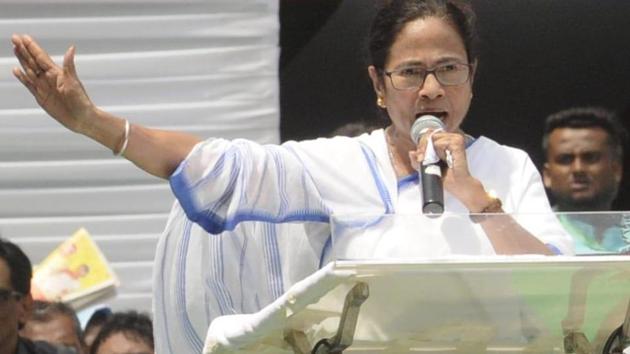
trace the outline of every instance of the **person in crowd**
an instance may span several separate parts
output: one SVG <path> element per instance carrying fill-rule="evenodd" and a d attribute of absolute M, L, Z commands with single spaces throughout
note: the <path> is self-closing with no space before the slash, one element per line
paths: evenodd
<path fill-rule="evenodd" d="M 358 137 L 338 137 L 264 146 L 247 140 L 202 139 L 183 133 L 153 129 L 135 124 L 98 108 L 90 99 L 75 70 L 73 45 L 66 52 L 62 66 L 57 65 L 35 40 L 26 34 L 11 37 L 20 66 L 12 72 L 48 114 L 72 131 L 90 137 L 152 174 L 169 180 L 177 202 L 157 250 L 154 281 L 157 352 L 200 352 L 209 321 L 221 314 L 254 312 L 278 298 L 289 286 L 332 260 L 330 215 L 362 212 L 375 214 L 421 213 L 421 183 L 417 170 L 425 160 L 436 156 L 441 162 L 445 214 L 471 214 L 463 250 L 438 233 L 423 232 L 416 257 L 438 257 L 456 253 L 481 255 L 534 253 L 548 255 L 573 253 L 572 241 L 552 214 L 538 171 L 526 153 L 484 137 L 472 137 L 460 129 L 471 103 L 478 59 L 474 13 L 468 2 L 456 0 L 396 0 L 385 3 L 374 19 L 369 38 L 370 63 L 367 70 L 375 91 L 377 107 L 389 118 L 389 126 Z M 445 129 L 428 130 L 415 143 L 410 131 L 415 120 L 425 115 L 438 117 Z M 536 220 L 518 218 L 518 213 L 542 213 Z M 393 253 L 403 251 L 390 244 Z M 487 217 L 498 213 L 502 217 Z"/>
<path fill-rule="evenodd" d="M 342 125 L 333 130 L 329 135 L 329 137 L 342 136 L 352 137 L 356 137 L 361 135 L 365 133 L 369 133 L 379 128 L 375 124 L 371 124 L 367 122 L 363 121 L 356 121 L 354 122 L 350 122 Z"/>
<path fill-rule="evenodd" d="M 623 173 L 624 142 L 626 134 L 622 125 L 618 122 L 614 113 L 604 108 L 596 107 L 577 107 L 563 110 L 550 115 L 546 118 L 542 145 L 546 160 L 543 171 L 543 177 L 546 188 L 555 202 L 554 211 L 611 211 Z"/>
<path fill-rule="evenodd" d="M 56 345 L 71 348 L 78 354 L 83 353 L 82 332 L 80 323 L 74 310 L 69 306 L 61 302 L 51 302 L 36 300 L 34 303 L 32 315 L 20 331 L 20 335 L 31 340 L 41 340 Z"/>
<path fill-rule="evenodd" d="M 152 320 L 148 315 L 132 311 L 115 313 L 109 317 L 96 337 L 90 350 L 90 354 L 154 354 L 154 344 L 152 324 Z"/>
<path fill-rule="evenodd" d="M 46 342 L 40 341 L 34 341 L 20 336 L 19 331 L 25 324 L 31 315 L 33 300 L 30 291 L 30 284 L 32 276 L 32 268 L 30 260 L 17 245 L 0 237 L 0 353 L 7 354 L 70 354 L 74 352 L 64 348 L 58 348 Z"/>
<path fill-rule="evenodd" d="M 614 204 L 615 210 L 630 210 L 630 176 L 626 173 L 623 177 L 619 188 L 619 192 Z M 626 133 L 630 132 L 630 100 L 628 100 L 625 107 L 619 110 L 617 116 L 619 121 L 623 126 Z M 625 153 L 623 163 L 624 166 L 630 166 L 630 154 Z M 630 136 L 626 135 L 627 138 L 625 148 L 630 147 Z"/>
<path fill-rule="evenodd" d="M 600 212 L 613 210 L 613 203 L 618 193 L 623 174 L 624 144 L 627 134 L 613 112 L 601 107 L 576 107 L 563 110 L 548 116 L 545 123 L 542 145 L 546 160 L 543 171 L 543 180 L 548 192 L 555 202 L 554 210 L 560 212 Z M 574 238 L 577 254 L 583 254 L 605 252 L 621 252 L 629 248 L 630 228 L 619 215 L 603 214 L 581 214 L 560 214 L 560 220 Z"/>
<path fill-rule="evenodd" d="M 84 346 L 84 353 L 89 353 L 92 345 L 96 337 L 101 330 L 103 326 L 107 321 L 113 314 L 110 308 L 105 307 L 97 310 L 91 315 L 85 326 L 83 333 L 82 341 Z"/>

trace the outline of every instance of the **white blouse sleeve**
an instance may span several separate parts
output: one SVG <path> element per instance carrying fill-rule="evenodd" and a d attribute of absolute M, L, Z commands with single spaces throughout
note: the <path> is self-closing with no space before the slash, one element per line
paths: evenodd
<path fill-rule="evenodd" d="M 541 177 L 531 159 L 527 157 L 523 160 L 522 173 L 522 180 L 520 184 L 520 195 L 515 212 L 515 216 L 518 222 L 531 233 L 547 245 L 554 253 L 564 255 L 574 255 L 573 241 L 571 237 L 562 226 L 551 208 L 545 192 Z"/>
<path fill-rule="evenodd" d="M 330 214 L 321 197 L 309 172 L 299 158 L 289 149 L 283 146 L 271 145 L 262 145 L 246 140 L 229 141 L 222 139 L 211 139 L 198 144 L 170 177 L 170 186 L 189 219 L 197 223 L 209 233 L 217 234 L 225 230 L 232 230 L 240 222 L 249 220 L 275 223 L 293 221 L 319 221 L 328 222 Z"/>

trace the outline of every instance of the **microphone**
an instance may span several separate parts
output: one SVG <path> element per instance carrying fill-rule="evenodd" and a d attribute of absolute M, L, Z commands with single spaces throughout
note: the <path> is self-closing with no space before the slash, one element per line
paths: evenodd
<path fill-rule="evenodd" d="M 422 208 L 423 213 L 429 216 L 438 216 L 442 214 L 444 210 L 444 197 L 442 181 L 441 182 L 442 174 L 441 169 L 443 162 L 439 160 L 431 163 L 422 162 L 419 168 L 419 173 L 421 177 L 423 201 Z M 431 129 L 444 129 L 445 127 L 442 121 L 437 117 L 430 115 L 423 115 L 414 122 L 411 129 L 411 136 L 413 140 L 417 145 L 424 133 Z"/>

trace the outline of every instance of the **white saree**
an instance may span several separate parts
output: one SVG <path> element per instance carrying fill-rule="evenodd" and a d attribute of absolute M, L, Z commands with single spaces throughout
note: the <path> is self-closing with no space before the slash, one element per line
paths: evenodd
<path fill-rule="evenodd" d="M 421 194 L 416 173 L 398 181 L 389 159 L 383 129 L 355 138 L 340 137 L 274 145 L 261 145 L 245 140 L 210 139 L 197 145 L 170 178 L 171 186 L 177 198 L 166 229 L 157 250 L 154 280 L 154 305 L 156 353 L 200 353 L 210 321 L 221 315 L 256 312 L 280 297 L 290 286 L 325 265 L 330 258 L 330 215 L 368 213 L 375 214 L 420 213 Z M 467 156 L 470 172 L 503 201 L 504 211 L 514 214 L 519 223 L 558 254 L 572 254 L 572 242 L 553 215 L 537 170 L 525 152 L 501 145 L 482 136 L 467 147 Z M 451 254 L 490 255 L 495 253 L 478 225 L 462 225 L 471 229 L 472 238 L 464 243 L 454 243 L 448 237 L 436 236 L 418 238 L 418 257 L 437 257 Z M 381 238 L 376 246 L 364 248 L 374 255 L 396 254 L 405 245 L 397 245 L 394 238 L 387 246 Z M 445 216 L 469 212 L 458 200 L 445 192 Z M 546 213 L 549 217 L 544 220 L 540 215 Z"/>

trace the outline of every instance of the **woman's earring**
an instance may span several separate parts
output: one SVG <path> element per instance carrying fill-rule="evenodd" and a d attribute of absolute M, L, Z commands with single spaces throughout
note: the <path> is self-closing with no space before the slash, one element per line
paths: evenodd
<path fill-rule="evenodd" d="M 382 97 L 379 96 L 377 99 L 376 103 L 378 107 L 385 109 L 386 107 L 386 106 Z"/>

